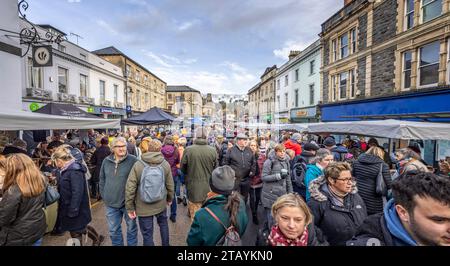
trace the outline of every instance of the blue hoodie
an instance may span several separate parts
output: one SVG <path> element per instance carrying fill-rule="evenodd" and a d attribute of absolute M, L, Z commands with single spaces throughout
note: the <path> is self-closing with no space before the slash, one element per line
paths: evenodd
<path fill-rule="evenodd" d="M 310 182 L 322 175 L 323 175 L 323 172 L 317 165 L 313 164 L 309 164 L 311 165 L 307 165 L 307 169 L 305 178 L 306 192 L 306 201 L 309 201 L 310 196 L 309 187 Z"/>
<path fill-rule="evenodd" d="M 390 199 L 387 203 L 384 209 L 384 215 L 386 222 L 387 227 L 393 238 L 395 246 L 417 246 L 417 242 L 410 236 L 403 226 L 401 222 L 395 209 L 394 199 Z"/>

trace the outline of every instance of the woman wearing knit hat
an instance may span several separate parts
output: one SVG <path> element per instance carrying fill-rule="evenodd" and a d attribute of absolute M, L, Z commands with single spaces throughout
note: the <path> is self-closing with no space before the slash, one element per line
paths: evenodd
<path fill-rule="evenodd" d="M 187 244 L 190 246 L 214 246 L 225 235 L 225 227 L 229 228 L 232 224 L 241 237 L 244 233 L 248 223 L 248 218 L 246 212 L 245 205 L 238 192 L 233 191 L 235 179 L 235 174 L 233 169 L 226 165 L 215 169 L 210 180 L 210 185 L 211 191 L 208 193 L 207 198 L 201 209 L 199 209 L 196 213 L 187 238 Z"/>

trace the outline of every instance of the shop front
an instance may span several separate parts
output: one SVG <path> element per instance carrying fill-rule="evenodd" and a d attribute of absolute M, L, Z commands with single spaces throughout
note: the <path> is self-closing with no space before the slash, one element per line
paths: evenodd
<path fill-rule="evenodd" d="M 295 108 L 291 109 L 290 114 L 290 119 L 291 123 L 312 123 L 317 122 L 319 121 L 318 117 L 317 106 L 312 106 L 314 107 L 299 108 Z"/>
<path fill-rule="evenodd" d="M 88 106 L 90 107 L 79 107 L 87 112 L 93 114 L 102 118 L 113 119 L 117 119 L 126 118 L 126 111 L 125 109 L 121 109 L 109 107 L 108 107 Z"/>

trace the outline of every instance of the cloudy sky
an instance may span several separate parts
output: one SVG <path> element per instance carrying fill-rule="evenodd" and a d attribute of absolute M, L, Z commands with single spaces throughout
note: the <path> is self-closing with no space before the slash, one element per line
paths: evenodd
<path fill-rule="evenodd" d="M 26 13 L 30 20 L 38 24 L 49 24 L 69 34 L 73 32 L 84 37 L 79 40 L 79 45 L 91 51 L 109 46 L 114 46 L 150 70 L 171 85 L 188 85 L 203 92 L 244 94 L 258 82 L 266 67 L 274 65 L 281 66 L 286 60 L 290 50 L 301 50 L 319 38 L 320 25 L 343 6 L 343 0 L 216 0 L 28 0 L 30 7 Z M 69 35 L 69 40 L 76 43 L 76 38 Z"/>

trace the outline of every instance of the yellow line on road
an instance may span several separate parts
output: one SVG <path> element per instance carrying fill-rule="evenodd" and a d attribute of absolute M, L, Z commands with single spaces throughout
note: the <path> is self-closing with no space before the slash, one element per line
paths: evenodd
<path fill-rule="evenodd" d="M 98 205 L 101 201 L 102 203 L 101 199 L 100 201 L 96 201 L 95 203 L 91 205 L 91 209 Z"/>

